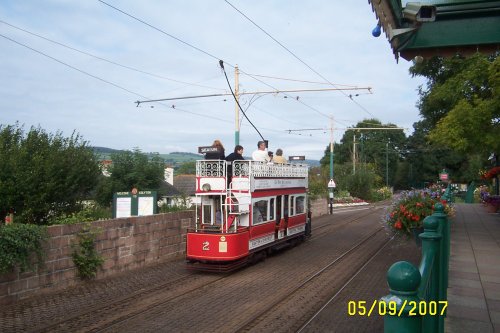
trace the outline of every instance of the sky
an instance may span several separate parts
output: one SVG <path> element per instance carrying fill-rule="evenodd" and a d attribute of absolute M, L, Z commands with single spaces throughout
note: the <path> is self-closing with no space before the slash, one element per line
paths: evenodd
<path fill-rule="evenodd" d="M 249 121 L 240 113 L 240 143 L 245 149 L 244 156 L 250 156 L 261 137 L 269 141 L 269 150 L 283 149 L 285 155 L 305 155 L 307 159 L 320 159 L 330 141 L 330 128 L 335 142 L 339 142 L 345 130 L 370 117 L 405 128 L 406 136 L 412 133 L 414 123 L 420 120 L 417 106 L 419 86 L 424 84 L 423 78 L 412 78 L 407 69 L 413 64 L 402 59 L 397 62 L 383 33 L 377 39 L 370 34 L 378 22 L 367 0 L 340 1 L 255 0 L 71 0 L 3 0 L 0 5 L 0 125 L 22 124 L 27 131 L 31 126 L 39 126 L 50 133 L 61 132 L 68 137 L 75 131 L 93 146 L 161 153 L 180 152 L 197 153 L 199 146 L 210 146 L 215 139 L 221 140 L 228 155 L 235 146 L 235 103 L 229 89 L 235 90 L 235 65 L 239 67 L 240 104 Z M 229 95 L 170 100 L 157 102 L 151 100 L 222 94 Z M 230 87 L 218 61 L 223 60 Z M 288 90 L 315 90 L 319 91 L 282 92 Z"/>

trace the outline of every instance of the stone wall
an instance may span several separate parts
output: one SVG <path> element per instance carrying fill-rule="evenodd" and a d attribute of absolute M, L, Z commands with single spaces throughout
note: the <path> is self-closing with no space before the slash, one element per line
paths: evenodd
<path fill-rule="evenodd" d="M 323 199 L 318 199 L 310 202 L 311 210 L 313 219 L 315 217 L 317 217 L 323 215 L 328 214 L 328 199 L 322 198 Z M 313 222 L 314 224 L 314 219 Z"/>
<path fill-rule="evenodd" d="M 179 257 L 185 253 L 186 230 L 194 222 L 194 211 L 189 211 L 175 213 L 161 214 L 150 216 L 124 218 L 93 222 L 91 227 L 97 230 L 96 239 L 96 248 L 105 260 L 102 267 L 97 274 L 97 278 L 103 278 L 117 273 Z M 73 243 L 78 243 L 78 234 L 86 224 L 75 224 L 73 225 L 60 225 L 48 227 L 48 232 L 50 237 L 45 246 L 45 265 L 34 272 L 23 272 L 15 271 L 8 274 L 0 275 L 0 304 L 8 304 L 40 293 L 58 290 L 82 282 L 77 276 L 77 270 L 71 257 Z"/>
<path fill-rule="evenodd" d="M 139 217 L 123 218 L 103 221 L 93 222 L 91 227 L 98 230 L 96 238 L 96 248 L 105 260 L 103 265 L 96 275 L 98 279 L 147 265 L 182 257 L 185 253 L 186 241 L 186 229 L 194 225 L 194 211 L 181 212 Z M 71 257 L 73 243 L 78 243 L 78 234 L 86 224 L 75 224 L 73 225 L 60 225 L 48 227 L 49 239 L 45 247 L 45 265 L 34 272 L 23 272 L 15 271 L 8 274 L 0 275 L 0 304 L 8 304 L 27 297 L 46 292 L 51 292 L 77 284 L 81 282 L 77 275 L 77 270 Z M 312 218 L 327 214 L 327 203 L 326 199 L 311 201 Z"/>

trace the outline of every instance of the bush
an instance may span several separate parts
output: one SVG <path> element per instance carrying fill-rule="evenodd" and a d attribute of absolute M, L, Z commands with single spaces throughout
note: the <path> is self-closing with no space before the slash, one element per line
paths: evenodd
<path fill-rule="evenodd" d="M 368 201 L 371 199 L 371 195 L 372 189 L 374 185 L 375 174 L 373 172 L 366 170 L 359 170 L 355 175 L 351 175 L 347 177 L 347 187 L 351 195 Z"/>
<path fill-rule="evenodd" d="M 87 206 L 86 206 L 81 210 L 75 213 L 69 214 L 62 214 L 59 216 L 49 219 L 49 225 L 68 224 L 75 224 L 85 222 L 90 222 L 104 219 L 108 219 L 112 217 L 111 208 L 104 208 L 96 204 L 92 204 Z"/>
<path fill-rule="evenodd" d="M 382 187 L 382 188 L 372 191 L 371 198 L 374 201 L 382 201 L 388 199 L 390 199 L 392 196 L 392 192 L 391 188 L 387 187 Z"/>
<path fill-rule="evenodd" d="M 15 224 L 3 225 L 0 226 L 0 274 L 9 272 L 16 266 L 20 267 L 21 271 L 29 270 L 33 268 L 35 263 L 32 256 L 35 255 L 39 265 L 43 263 L 43 242 L 48 236 L 46 228 L 30 224 Z"/>
<path fill-rule="evenodd" d="M 95 248 L 95 243 L 96 235 L 100 230 L 92 229 L 88 223 L 78 235 L 78 244 L 72 244 L 73 250 L 72 255 L 73 261 L 78 270 L 78 276 L 82 279 L 90 279 L 96 276 L 98 268 L 103 264 L 104 260 Z"/>
<path fill-rule="evenodd" d="M 54 215 L 67 214 L 79 210 L 79 202 L 88 197 L 90 192 L 96 185 L 100 171 L 99 164 L 93 151 L 79 135 L 74 133 L 69 137 L 63 137 L 62 133 L 50 134 L 39 128 L 33 127 L 26 133 L 22 126 L 16 125 L 0 126 L 0 221 L 12 210 L 16 215 L 16 220 L 26 223 L 35 224 L 46 224 L 49 218 Z"/>

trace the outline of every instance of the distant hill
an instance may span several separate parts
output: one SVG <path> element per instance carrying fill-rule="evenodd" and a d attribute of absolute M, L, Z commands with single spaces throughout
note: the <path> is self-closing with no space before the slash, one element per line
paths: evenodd
<path fill-rule="evenodd" d="M 193 153 L 185 152 L 174 152 L 167 154 L 157 154 L 164 159 L 167 164 L 171 164 L 176 167 L 183 163 L 203 159 L 203 155 Z M 110 148 L 104 147 L 92 147 L 95 153 L 96 153 L 100 160 L 110 159 L 111 154 L 117 153 L 124 152 L 124 150 L 118 150 Z M 312 167 L 315 167 L 320 165 L 319 161 L 315 160 L 306 160 L 300 162 L 307 164 Z M 153 155 L 155 153 L 144 153 L 149 155 Z M 248 157 L 244 158 L 248 160 L 252 158 Z"/>
<path fill-rule="evenodd" d="M 167 162 L 165 163 L 172 164 L 174 167 L 180 164 L 191 161 L 195 161 L 203 158 L 203 156 L 198 154 L 191 153 L 185 152 L 174 152 L 167 154 L 157 154 Z M 97 156 L 101 160 L 111 159 L 112 154 L 124 152 L 126 150 L 120 150 L 104 147 L 92 147 Z M 150 153 L 144 152 L 148 155 L 152 155 L 156 153 Z"/>

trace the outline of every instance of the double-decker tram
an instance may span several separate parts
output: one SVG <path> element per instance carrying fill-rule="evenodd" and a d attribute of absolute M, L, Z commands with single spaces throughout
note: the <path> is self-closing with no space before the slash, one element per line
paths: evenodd
<path fill-rule="evenodd" d="M 308 181 L 308 166 L 297 164 L 270 164 L 262 162 L 243 160 L 230 163 L 223 160 L 201 160 L 196 162 L 196 226 L 187 232 L 186 258 L 190 268 L 213 271 L 228 271 L 266 256 L 270 251 L 295 244 L 305 239 L 311 233 L 311 216 L 308 209 L 307 195 Z"/>

